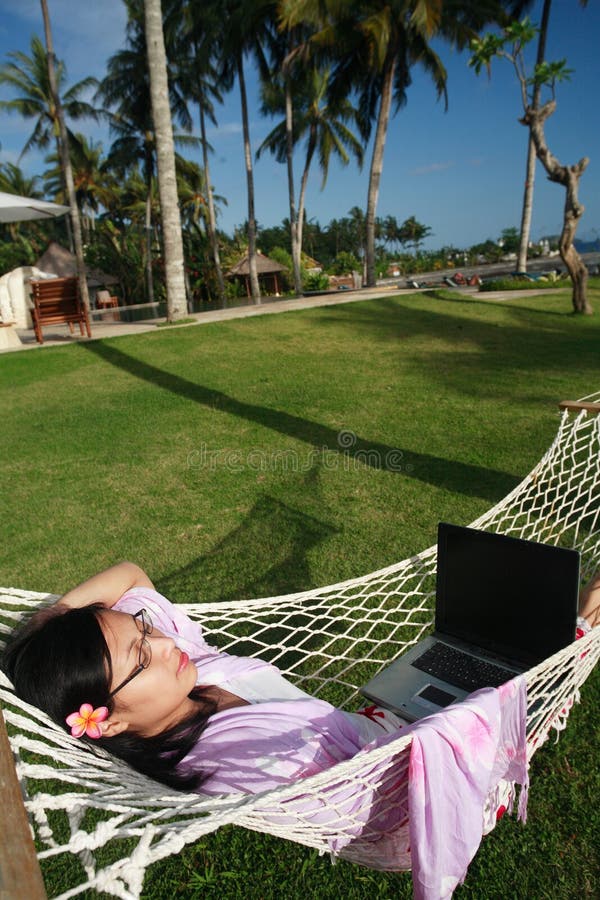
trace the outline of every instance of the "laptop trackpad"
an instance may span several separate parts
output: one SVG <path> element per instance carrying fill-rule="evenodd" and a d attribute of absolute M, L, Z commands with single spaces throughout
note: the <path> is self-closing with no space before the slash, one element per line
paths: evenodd
<path fill-rule="evenodd" d="M 458 697 L 432 684 L 428 684 L 413 696 L 413 702 L 417 703 L 429 709 L 437 709 L 441 707 L 445 707 L 456 701 Z"/>

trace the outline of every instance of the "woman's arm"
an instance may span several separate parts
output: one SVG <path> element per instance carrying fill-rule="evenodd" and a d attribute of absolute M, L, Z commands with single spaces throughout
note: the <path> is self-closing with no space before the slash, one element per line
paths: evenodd
<path fill-rule="evenodd" d="M 600 625 L 600 572 L 597 572 L 591 582 L 583 589 L 580 599 L 579 613 L 582 617 L 586 618 L 592 627 Z"/>
<path fill-rule="evenodd" d="M 108 607 L 112 607 L 125 592 L 135 587 L 148 587 L 153 589 L 154 585 L 144 571 L 133 562 L 123 561 L 91 577 L 61 597 L 57 604 L 73 608 L 85 606 L 94 603 L 101 603 Z"/>

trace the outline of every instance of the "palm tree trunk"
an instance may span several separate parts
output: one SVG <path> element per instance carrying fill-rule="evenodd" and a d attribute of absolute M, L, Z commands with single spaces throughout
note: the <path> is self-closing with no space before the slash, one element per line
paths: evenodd
<path fill-rule="evenodd" d="M 41 0 L 41 6 L 44 23 L 48 68 L 49 84 L 55 108 L 59 135 L 58 144 L 61 163 L 68 195 L 73 233 L 78 278 L 81 298 L 86 310 L 90 310 L 90 302 L 86 277 L 80 217 L 76 197 L 68 144 L 68 138 L 57 84 L 55 66 L 55 59 L 49 14 L 46 0 Z"/>
<path fill-rule="evenodd" d="M 305 207 L 305 198 L 307 187 L 309 171 L 313 156 L 316 148 L 317 138 L 316 126 L 311 125 L 304 169 L 302 175 L 300 192 L 299 196 L 297 234 L 298 248 L 299 259 L 301 256 L 303 242 L 303 230 Z"/>
<path fill-rule="evenodd" d="M 147 185 L 145 219 L 146 251 L 146 278 L 148 302 L 154 302 L 154 291 L 152 261 L 152 183 L 150 175 Z"/>
<path fill-rule="evenodd" d="M 393 83 L 395 68 L 395 58 L 390 51 L 384 66 L 381 98 L 371 164 L 368 193 L 366 220 L 366 283 L 368 287 L 375 286 L 376 281 L 375 264 L 375 221 L 383 162 L 383 158 L 391 108 Z"/>
<path fill-rule="evenodd" d="M 520 241 L 517 266 L 517 271 L 521 272 L 525 272 L 527 268 L 527 253 L 528 249 L 533 205 L 533 199 L 536 161 L 537 159 L 533 140 L 529 136 L 526 174 L 520 232 Z"/>
<path fill-rule="evenodd" d="M 260 304 L 261 300 L 256 261 L 256 229 L 253 170 L 249 130 L 248 111 L 242 52 L 239 52 L 237 58 L 237 68 L 240 91 L 242 114 L 244 149 L 247 182 L 248 204 L 248 255 L 250 286 L 252 299 L 255 304 Z"/>
<path fill-rule="evenodd" d="M 83 236 L 86 244 L 89 243 L 90 237 L 90 233 L 92 226 L 91 224 L 93 220 L 91 212 L 88 207 L 84 207 L 82 202 L 82 209 L 80 209 L 80 213 L 81 217 L 83 232 Z"/>
<path fill-rule="evenodd" d="M 527 263 L 527 253 L 529 242 L 533 203 L 536 155 L 534 144 L 530 134 L 529 138 L 525 187 L 524 192 L 517 271 L 526 271 Z M 551 0 L 545 0 L 543 9 L 538 42 L 536 61 L 536 65 L 540 65 L 544 60 L 549 18 L 551 6 Z M 534 89 L 532 106 L 536 109 L 538 108 L 541 94 L 541 85 L 537 84 Z"/>
<path fill-rule="evenodd" d="M 289 76 L 285 77 L 285 112 L 286 134 L 286 148 L 288 183 L 290 215 L 290 224 L 292 256 L 294 288 L 296 295 L 300 295 L 302 291 L 301 271 L 300 267 L 301 259 L 301 252 L 298 239 L 298 225 L 295 201 L 293 170 L 293 109 L 292 90 Z"/>
<path fill-rule="evenodd" d="M 57 158 L 58 159 L 61 172 L 61 182 L 63 193 L 63 199 L 66 198 L 66 202 L 67 204 L 69 199 L 65 173 L 62 164 L 62 159 L 60 137 L 59 133 L 55 133 L 55 139 Z M 64 220 L 67 237 L 68 248 L 73 255 L 75 255 L 75 246 L 74 242 L 71 215 L 65 216 Z"/>
<path fill-rule="evenodd" d="M 174 147 L 168 85 L 167 66 L 162 20 L 161 0 L 144 0 L 146 38 L 152 110 L 156 143 L 158 180 L 164 249 L 167 298 L 167 320 L 171 322 L 184 317 L 187 311 L 184 271 L 184 260 L 180 213 L 177 190 Z"/>
<path fill-rule="evenodd" d="M 203 162 L 207 193 L 209 241 L 217 279 L 220 307 L 226 308 L 226 295 L 225 286 L 221 264 L 216 225 L 216 220 L 213 191 L 210 177 L 208 148 L 207 144 L 205 118 L 202 102 L 200 102 L 199 107 L 201 138 L 203 154 Z"/>

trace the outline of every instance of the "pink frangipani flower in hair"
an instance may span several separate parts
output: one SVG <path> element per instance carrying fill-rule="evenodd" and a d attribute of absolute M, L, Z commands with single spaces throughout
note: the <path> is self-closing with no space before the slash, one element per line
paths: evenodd
<path fill-rule="evenodd" d="M 65 721 L 71 728 L 71 736 L 78 738 L 82 737 L 84 734 L 93 739 L 98 739 L 102 737 L 102 731 L 99 724 L 107 718 L 109 713 L 108 708 L 104 706 L 94 709 L 91 704 L 83 703 L 79 710 L 67 716 Z"/>

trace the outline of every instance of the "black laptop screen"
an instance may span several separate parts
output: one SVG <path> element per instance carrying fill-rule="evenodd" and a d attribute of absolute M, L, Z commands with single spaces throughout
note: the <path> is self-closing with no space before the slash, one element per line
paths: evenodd
<path fill-rule="evenodd" d="M 579 552 L 458 526 L 440 523 L 438 534 L 438 567 L 436 599 L 436 630 L 472 644 L 526 668 L 536 664 L 571 642 L 575 635 L 579 581 Z"/>

